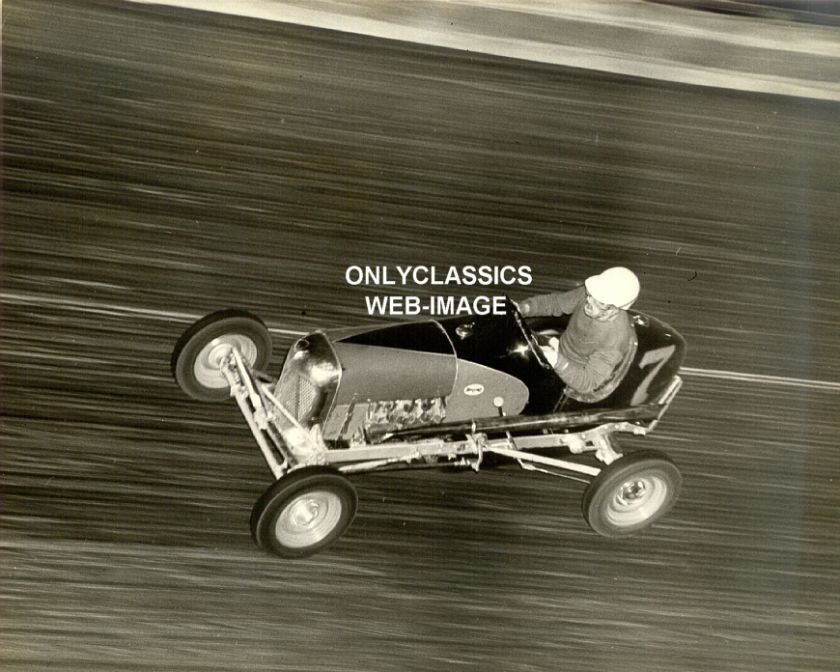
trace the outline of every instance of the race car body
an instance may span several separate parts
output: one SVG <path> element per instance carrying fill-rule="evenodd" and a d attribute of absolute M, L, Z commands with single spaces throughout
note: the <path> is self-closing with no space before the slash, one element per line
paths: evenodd
<path fill-rule="evenodd" d="M 595 531 L 607 536 L 622 536 L 647 527 L 673 506 L 682 479 L 669 457 L 652 450 L 623 455 L 617 451 L 614 436 L 623 432 L 643 436 L 656 426 L 682 385 L 678 372 L 685 353 L 685 340 L 669 326 L 640 312 L 630 312 L 636 340 L 607 382 L 586 395 L 566 388 L 542 353 L 540 341 L 563 333 L 569 316 L 525 320 L 511 301 L 504 315 L 470 315 L 378 326 L 317 330 L 297 340 L 288 351 L 278 380 L 264 374 L 270 355 L 270 334 L 256 316 L 235 309 L 211 314 L 190 327 L 177 343 L 171 360 L 175 379 L 190 396 L 207 402 L 235 398 L 276 481 L 255 506 L 251 530 L 259 545 L 287 558 L 308 555 L 332 544 L 349 524 L 356 507 L 356 495 L 347 475 L 375 471 L 441 466 L 465 467 L 478 471 L 489 453 L 518 462 L 523 468 L 587 482 L 583 514 Z"/>
<path fill-rule="evenodd" d="M 325 442 L 360 442 L 365 435 L 382 434 L 385 427 L 395 429 L 498 417 L 498 399 L 502 399 L 505 416 L 549 414 L 563 403 L 564 410 L 634 408 L 658 397 L 673 379 L 683 357 L 685 342 L 673 329 L 650 317 L 634 311 L 632 320 L 637 338 L 626 361 L 616 373 L 611 390 L 593 402 L 567 389 L 537 348 L 531 347 L 534 333 L 561 333 L 568 318 L 537 318 L 526 324 L 511 311 L 507 315 L 467 316 L 379 327 L 318 331 L 298 340 L 290 349 L 274 393 L 306 428 L 320 424 Z"/>

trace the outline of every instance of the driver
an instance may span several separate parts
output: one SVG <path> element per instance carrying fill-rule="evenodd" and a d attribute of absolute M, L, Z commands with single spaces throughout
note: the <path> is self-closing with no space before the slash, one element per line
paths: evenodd
<path fill-rule="evenodd" d="M 584 394 L 594 391 L 606 382 L 630 349 L 634 338 L 634 330 L 627 311 L 638 297 L 640 286 L 637 276 L 626 267 L 612 267 L 585 280 L 584 285 L 568 292 L 542 295 L 529 298 L 519 304 L 520 312 L 526 317 L 571 315 L 567 328 L 560 338 L 552 337 L 543 351 L 559 376 L 571 389 Z"/>

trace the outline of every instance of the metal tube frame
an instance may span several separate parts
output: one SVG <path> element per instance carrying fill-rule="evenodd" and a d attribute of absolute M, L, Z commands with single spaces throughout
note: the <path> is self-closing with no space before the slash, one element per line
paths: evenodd
<path fill-rule="evenodd" d="M 463 439 L 451 440 L 432 438 L 410 441 L 367 444 L 341 449 L 331 449 L 321 440 L 302 427 L 271 391 L 269 384 L 258 381 L 235 347 L 221 364 L 221 370 L 274 478 L 278 479 L 299 468 L 314 465 L 333 465 L 341 473 L 361 473 L 394 468 L 469 466 L 478 472 L 484 453 L 493 453 L 517 460 L 522 468 L 561 476 L 538 466 L 554 468 L 584 476 L 573 480 L 584 480 L 597 476 L 601 469 L 588 464 L 531 453 L 527 449 L 566 448 L 572 453 L 595 452 L 599 460 L 607 464 L 621 456 L 613 451 L 610 438 L 615 433 L 647 434 L 654 429 L 681 387 L 683 381 L 677 376 L 659 400 L 660 410 L 656 418 L 646 425 L 624 422 L 607 423 L 577 432 L 564 428 L 561 433 L 542 433 L 513 437 L 490 438 L 479 432 L 468 432 Z"/>

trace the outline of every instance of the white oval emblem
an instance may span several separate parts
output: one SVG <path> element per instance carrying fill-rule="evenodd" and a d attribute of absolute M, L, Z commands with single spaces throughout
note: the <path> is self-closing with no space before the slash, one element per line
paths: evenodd
<path fill-rule="evenodd" d="M 468 385 L 464 389 L 464 394 L 468 396 L 477 396 L 482 394 L 485 389 L 483 385 L 479 383 L 473 383 Z"/>

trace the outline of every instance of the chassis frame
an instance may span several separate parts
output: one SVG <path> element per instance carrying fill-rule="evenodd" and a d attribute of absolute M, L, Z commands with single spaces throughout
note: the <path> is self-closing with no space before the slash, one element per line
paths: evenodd
<path fill-rule="evenodd" d="M 333 407 L 329 440 L 325 440 L 321 424 L 302 414 L 300 406 L 284 406 L 286 367 L 277 382 L 263 372 L 272 354 L 269 330 L 259 318 L 242 310 L 228 309 L 207 315 L 189 327 L 176 343 L 171 360 L 173 376 L 184 392 L 199 401 L 223 401 L 233 396 L 274 479 L 251 511 L 251 533 L 258 546 L 281 557 L 300 559 L 332 545 L 351 524 L 359 499 L 350 475 L 408 469 L 450 468 L 477 471 L 504 463 L 517 463 L 522 469 L 585 483 L 582 512 L 591 529 L 605 537 L 624 537 L 644 529 L 667 513 L 677 499 L 683 478 L 670 457 L 658 450 L 635 450 L 623 456 L 617 449 L 616 434 L 644 436 L 654 429 L 681 388 L 677 361 L 671 364 L 652 399 L 635 405 L 628 397 L 647 390 L 677 346 L 670 344 L 650 350 L 637 362 L 636 376 L 615 405 L 590 405 L 562 393 L 553 403 L 542 405 L 543 413 L 522 413 L 514 400 L 512 415 L 506 415 L 504 397 L 488 397 L 490 412 L 479 411 L 473 416 L 453 413 L 452 419 L 417 423 L 372 423 L 359 430 L 335 432 L 359 416 L 353 403 Z M 364 370 L 357 360 L 355 371 Z"/>
<path fill-rule="evenodd" d="M 523 469 L 534 470 L 587 483 L 601 472 L 601 467 L 573 460 L 551 457 L 528 451 L 538 449 L 567 449 L 571 454 L 594 453 L 598 462 L 608 465 L 623 456 L 615 448 L 613 435 L 622 433 L 643 436 L 653 431 L 682 386 L 682 379 L 677 375 L 658 400 L 641 408 L 622 413 L 558 413 L 532 418 L 518 425 L 516 437 L 505 422 L 473 422 L 463 438 L 453 439 L 437 437 L 408 441 L 390 441 L 376 444 L 366 443 L 338 450 L 328 448 L 318 434 L 305 430 L 271 390 L 272 381 L 252 370 L 235 347 L 221 359 L 220 368 L 274 478 L 278 480 L 298 469 L 315 466 L 331 466 L 346 474 L 399 469 L 442 467 L 467 467 L 479 472 L 485 454 L 492 453 L 515 460 Z M 500 418 L 504 418 L 503 409 L 499 406 Z"/>

